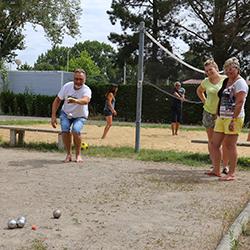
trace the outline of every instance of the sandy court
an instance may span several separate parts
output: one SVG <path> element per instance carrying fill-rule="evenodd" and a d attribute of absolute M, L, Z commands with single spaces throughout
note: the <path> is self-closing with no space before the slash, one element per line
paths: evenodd
<path fill-rule="evenodd" d="M 250 196 L 250 172 L 239 172 L 237 181 L 231 182 L 219 182 L 217 178 L 204 176 L 204 170 L 180 165 L 137 161 L 124 159 L 86 158 L 84 163 L 62 163 L 65 154 L 59 153 L 47 153 L 17 149 L 0 149 L 0 250 L 30 250 L 35 239 L 49 250 L 56 249 L 74 250 L 97 249 L 110 250 L 115 249 L 124 250 L 128 249 L 145 250 L 167 249 L 186 250 L 215 249 L 223 233 L 228 227 L 228 223 L 232 221 L 242 209 Z M 27 217 L 27 223 L 23 229 L 7 230 L 6 226 L 8 219 L 15 218 L 21 214 Z M 60 219 L 56 220 L 52 218 L 52 213 L 55 208 L 61 209 L 62 215 Z M 30 229 L 34 223 L 37 227 L 36 232 Z"/>
<path fill-rule="evenodd" d="M 170 129 L 166 128 L 141 128 L 141 149 L 155 149 L 166 150 L 183 151 L 203 153 L 207 153 L 207 145 L 203 144 L 191 143 L 191 139 L 206 139 L 206 131 L 194 131 L 180 130 L 179 136 L 172 136 Z M 135 147 L 135 128 L 126 126 L 115 126 L 111 127 L 110 131 L 106 139 L 102 140 L 101 138 L 104 127 L 104 125 L 100 126 L 96 125 L 85 125 L 85 131 L 87 134 L 83 136 L 83 141 L 88 143 L 89 145 L 100 146 L 124 146 Z M 53 134 L 26 132 L 25 137 L 26 142 L 34 141 L 49 142 L 57 142 L 57 135 Z M 241 156 L 250 157 L 250 147 L 238 147 L 238 151 L 240 158 Z M 9 131 L 7 130 L 0 129 L 0 135 L 5 141 L 9 141 Z M 247 134 L 245 133 L 241 133 L 238 141 L 242 142 L 246 142 Z M 33 127 L 51 128 L 50 124 L 45 125 L 34 125 Z"/>

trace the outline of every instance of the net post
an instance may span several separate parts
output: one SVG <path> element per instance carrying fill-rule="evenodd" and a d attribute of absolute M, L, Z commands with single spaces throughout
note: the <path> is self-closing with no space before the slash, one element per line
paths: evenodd
<path fill-rule="evenodd" d="M 140 135 L 141 119 L 142 99 L 142 87 L 144 72 L 143 73 L 144 55 L 144 35 L 145 23 L 143 22 L 140 23 L 139 32 L 139 48 L 138 67 L 137 86 L 137 95 L 136 114 L 136 130 L 135 147 L 135 151 L 137 154 L 140 150 Z"/>

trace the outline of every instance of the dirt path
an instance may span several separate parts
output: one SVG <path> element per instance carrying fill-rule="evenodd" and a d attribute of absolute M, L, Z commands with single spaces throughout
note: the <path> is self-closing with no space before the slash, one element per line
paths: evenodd
<path fill-rule="evenodd" d="M 204 169 L 198 169 L 179 165 L 136 161 L 124 159 L 87 158 L 83 164 L 70 163 L 62 164 L 64 154 L 56 153 L 45 153 L 15 149 L 0 149 L 0 250 L 13 249 L 31 249 L 32 243 L 36 239 L 50 250 L 55 249 L 75 250 L 88 249 L 102 249 L 106 250 L 115 249 L 123 250 L 128 249 L 179 249 L 186 250 L 214 249 L 218 243 L 224 230 L 228 228 L 228 223 L 239 213 L 250 196 L 250 172 L 239 172 L 237 181 L 231 182 L 219 182 L 216 178 L 204 176 Z M 27 219 L 27 225 L 22 229 L 6 230 L 7 219 L 14 218 L 23 214 Z M 62 216 L 59 220 L 52 219 L 52 212 L 56 207 L 62 210 Z M 30 229 L 34 223 L 37 227 L 36 232 Z"/>

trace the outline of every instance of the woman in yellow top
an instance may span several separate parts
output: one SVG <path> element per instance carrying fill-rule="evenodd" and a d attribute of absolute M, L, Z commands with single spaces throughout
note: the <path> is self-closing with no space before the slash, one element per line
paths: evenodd
<path fill-rule="evenodd" d="M 203 116 L 202 121 L 203 125 L 206 129 L 208 140 L 208 149 L 211 161 L 213 161 L 212 142 L 212 138 L 214 130 L 215 122 L 217 115 L 217 109 L 219 100 L 218 93 L 222 86 L 223 80 L 227 77 L 220 74 L 216 63 L 213 59 L 209 59 L 204 63 L 204 67 L 207 78 L 204 79 L 199 86 L 196 91 L 198 96 L 204 105 L 203 108 Z M 226 159 L 227 155 L 225 151 L 223 154 L 223 173 L 227 174 L 229 170 L 227 166 L 228 160 Z M 226 150 L 222 147 L 223 152 Z"/>

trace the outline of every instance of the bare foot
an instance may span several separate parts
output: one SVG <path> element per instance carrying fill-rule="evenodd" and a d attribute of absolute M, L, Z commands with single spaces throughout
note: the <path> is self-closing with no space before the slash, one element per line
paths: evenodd
<path fill-rule="evenodd" d="M 205 172 L 206 175 L 211 176 L 221 177 L 221 176 L 220 172 L 216 173 L 212 170 L 212 171 Z"/>
<path fill-rule="evenodd" d="M 72 157 L 69 153 L 69 155 L 67 155 L 64 161 L 66 163 L 67 163 L 72 161 Z"/>
<path fill-rule="evenodd" d="M 83 162 L 83 160 L 81 156 L 79 155 L 77 156 L 76 157 L 76 162 L 78 163 Z"/>
<path fill-rule="evenodd" d="M 227 174 L 229 175 L 224 176 L 219 179 L 221 181 L 232 181 L 236 179 L 234 175 L 233 175 Z"/>

